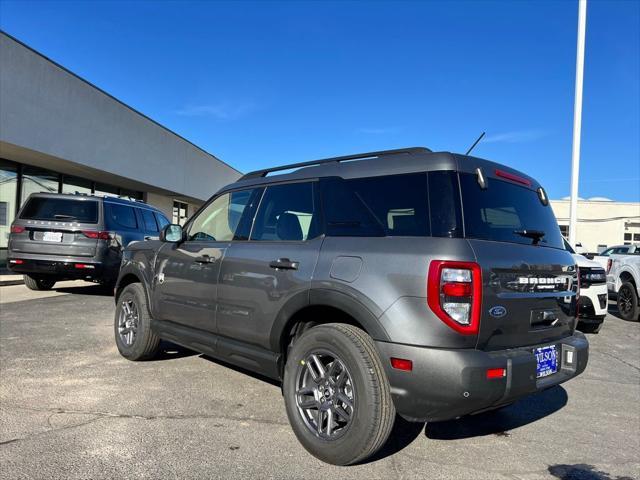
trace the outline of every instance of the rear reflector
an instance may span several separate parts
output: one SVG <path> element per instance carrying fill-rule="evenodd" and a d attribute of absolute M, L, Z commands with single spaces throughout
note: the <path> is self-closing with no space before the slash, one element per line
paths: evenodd
<path fill-rule="evenodd" d="M 8 261 L 10 262 L 8 263 L 13 264 L 20 265 L 24 263 L 24 260 L 20 259 L 13 259 Z"/>
<path fill-rule="evenodd" d="M 486 378 L 489 379 L 493 379 L 506 377 L 506 369 L 502 368 L 494 368 L 492 369 L 488 369 L 486 372 Z"/>
<path fill-rule="evenodd" d="M 391 357 L 391 364 L 394 369 L 395 369 L 406 371 L 412 371 L 412 361 L 407 359 L 403 359 Z"/>
<path fill-rule="evenodd" d="M 95 269 L 95 267 L 94 265 L 86 264 L 74 264 L 74 267 L 77 269 Z"/>
<path fill-rule="evenodd" d="M 22 233 L 25 231 L 25 227 L 18 225 L 12 225 L 10 231 L 12 233 L 17 233 L 15 234 Z"/>
<path fill-rule="evenodd" d="M 109 240 L 110 238 L 110 233 L 106 231 L 82 231 L 82 234 L 87 237 L 93 239 Z"/>
<path fill-rule="evenodd" d="M 531 182 L 529 179 L 507 172 L 502 170 L 496 169 L 495 171 L 495 175 L 502 178 L 527 186 L 531 186 Z"/>

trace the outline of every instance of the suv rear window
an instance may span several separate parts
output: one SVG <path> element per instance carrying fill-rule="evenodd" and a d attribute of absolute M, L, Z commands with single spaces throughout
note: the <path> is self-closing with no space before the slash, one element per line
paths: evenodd
<path fill-rule="evenodd" d="M 20 215 L 20 219 L 33 220 L 56 221 L 62 221 L 84 223 L 97 223 L 98 219 L 98 202 L 93 200 L 65 198 L 32 197 L 27 202 Z"/>
<path fill-rule="evenodd" d="M 536 191 L 504 181 L 494 179 L 490 179 L 485 190 L 478 185 L 476 175 L 460 173 L 460 179 L 464 217 L 465 237 L 470 238 L 525 244 L 529 245 L 533 244 L 533 239 L 521 235 L 515 232 L 525 230 L 539 230 L 546 234 L 540 240 L 539 245 L 563 249 L 563 242 L 557 222 L 550 205 L 546 206 L 542 204 Z"/>

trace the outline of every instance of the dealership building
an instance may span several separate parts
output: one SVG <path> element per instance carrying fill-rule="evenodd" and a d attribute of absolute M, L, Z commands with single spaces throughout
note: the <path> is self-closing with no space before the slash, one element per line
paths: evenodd
<path fill-rule="evenodd" d="M 8 35 L 0 31 L 0 268 L 4 267 L 10 225 L 21 205 L 32 192 L 52 192 L 123 196 L 143 200 L 158 207 L 175 223 L 181 223 L 219 188 L 238 179 L 241 173 L 202 149 Z M 603 197 L 579 201 L 577 239 L 588 251 L 595 252 L 607 246 L 640 241 L 640 203 L 615 202 Z M 569 216 L 569 200 L 550 201 L 561 229 L 567 235 Z"/>
<path fill-rule="evenodd" d="M 10 225 L 22 203 L 32 192 L 54 192 L 125 196 L 143 200 L 158 207 L 174 222 L 182 222 L 219 188 L 236 180 L 241 173 L 202 149 L 8 35 L 0 31 L 0 267 L 4 266 Z"/>
<path fill-rule="evenodd" d="M 640 202 L 619 202 L 603 197 L 595 197 L 587 199 L 578 199 L 576 240 L 589 252 L 600 252 L 610 246 L 636 243 L 640 243 Z M 568 238 L 570 207 L 570 201 L 568 197 L 560 200 L 551 200 L 551 205 L 553 209 L 562 233 Z"/>

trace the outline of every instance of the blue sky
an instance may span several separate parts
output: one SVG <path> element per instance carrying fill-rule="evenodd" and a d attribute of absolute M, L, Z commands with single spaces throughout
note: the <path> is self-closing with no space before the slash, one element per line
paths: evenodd
<path fill-rule="evenodd" d="M 363 151 L 422 145 L 437 150 L 464 152 L 483 130 L 488 135 L 473 153 L 528 172 L 543 183 L 553 199 L 569 194 L 574 91 L 577 8 L 576 1 L 356 2 L 113 2 L 0 1 L 0 28 L 241 170 Z M 588 8 L 580 196 L 606 196 L 619 200 L 640 201 L 640 1 L 589 1 Z"/>

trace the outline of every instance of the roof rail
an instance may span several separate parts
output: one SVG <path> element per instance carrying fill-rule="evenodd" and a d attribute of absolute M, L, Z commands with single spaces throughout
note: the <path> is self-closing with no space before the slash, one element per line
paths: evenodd
<path fill-rule="evenodd" d="M 266 177 L 270 173 L 274 172 L 330 163 L 361 159 L 381 157 L 383 156 L 401 154 L 411 154 L 428 153 L 433 152 L 429 149 L 424 147 L 411 147 L 407 148 L 370 152 L 315 160 L 306 162 L 291 164 L 250 172 L 241 177 L 241 180 Z"/>

